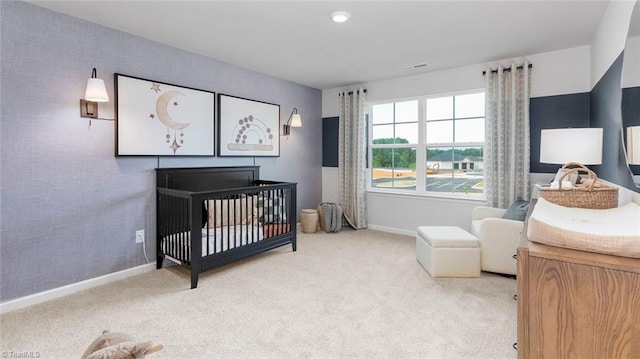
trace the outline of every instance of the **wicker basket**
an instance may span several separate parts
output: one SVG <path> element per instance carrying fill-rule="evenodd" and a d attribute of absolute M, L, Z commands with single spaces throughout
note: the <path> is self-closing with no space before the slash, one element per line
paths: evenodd
<path fill-rule="evenodd" d="M 319 216 L 317 209 L 302 209 L 300 213 L 301 225 L 303 233 L 315 233 L 317 229 Z"/>
<path fill-rule="evenodd" d="M 597 181 L 597 177 L 595 173 L 580 163 L 574 162 L 569 162 L 562 167 L 562 170 L 567 170 L 559 180 L 559 188 L 555 189 L 547 188 L 539 188 L 540 197 L 552 203 L 566 207 L 594 209 L 608 209 L 618 207 L 618 188 L 606 185 Z M 588 174 L 589 178 L 587 186 L 580 186 L 562 189 L 562 181 L 568 174 L 583 172 Z"/>

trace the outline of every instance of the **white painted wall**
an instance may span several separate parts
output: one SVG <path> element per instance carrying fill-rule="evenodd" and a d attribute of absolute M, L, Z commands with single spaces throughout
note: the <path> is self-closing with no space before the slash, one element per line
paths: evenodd
<path fill-rule="evenodd" d="M 339 203 L 339 187 L 338 183 L 339 179 L 339 173 L 337 167 L 323 167 L 322 172 L 322 202 L 328 202 Z"/>
<path fill-rule="evenodd" d="M 454 68 L 440 71 L 430 72 L 355 85 L 349 88 L 363 87 L 367 89 L 367 101 L 375 102 L 384 100 L 446 93 L 484 88 L 484 77 L 481 72 L 486 69 L 487 65 L 478 64 L 469 66 Z M 587 92 L 591 90 L 589 79 L 590 57 L 589 45 L 557 51 L 525 56 L 533 64 L 531 96 L 536 97 L 574 93 Z M 322 116 L 327 117 L 339 116 L 338 93 L 345 88 L 323 89 Z M 508 65 L 511 60 L 517 62 L 523 62 L 523 58 L 495 62 L 490 65 L 495 68 L 498 64 Z"/>
<path fill-rule="evenodd" d="M 429 197 L 421 197 L 392 194 L 367 193 L 369 228 L 408 234 L 414 233 L 418 225 L 453 225 L 468 229 L 472 208 L 485 203 L 477 201 Z M 367 89 L 367 101 L 376 101 L 416 96 L 429 95 L 484 88 L 484 79 L 482 72 L 487 66 L 483 64 L 469 66 L 419 74 L 403 77 L 366 83 L 352 88 L 361 86 Z M 526 56 L 533 65 L 532 78 L 532 97 L 577 93 L 590 91 L 589 73 L 590 69 L 590 54 L 589 45 L 570 49 Z M 338 182 L 338 168 L 323 167 L 323 202 L 338 202 L 339 195 Z M 322 111 L 324 117 L 338 116 L 339 112 L 338 94 L 343 88 L 323 90 Z M 516 62 L 522 62 L 522 59 L 511 59 Z M 511 61 L 499 61 L 505 65 Z M 493 63 L 492 68 L 499 63 Z"/>
<path fill-rule="evenodd" d="M 591 59 L 592 63 L 591 70 L 591 88 L 593 88 L 615 60 L 620 54 L 625 47 L 631 16 L 636 0 L 620 0 L 616 1 L 610 1 L 596 33 L 591 43 Z"/>
<path fill-rule="evenodd" d="M 531 86 L 531 97 L 540 97 L 587 92 L 591 90 L 589 78 L 590 66 L 590 46 L 583 46 L 579 47 L 527 56 L 528 60 L 533 64 Z"/>
<path fill-rule="evenodd" d="M 466 230 L 470 230 L 471 210 L 475 207 L 486 204 L 478 201 L 453 199 L 449 198 L 425 197 L 369 192 L 366 197 L 368 208 L 368 214 L 369 228 L 384 231 L 410 235 L 415 234 L 417 226 L 432 225 L 440 225 L 457 226 Z"/>
<path fill-rule="evenodd" d="M 640 36 L 628 38 L 624 53 L 623 63 L 622 84 L 623 88 L 640 86 Z"/>

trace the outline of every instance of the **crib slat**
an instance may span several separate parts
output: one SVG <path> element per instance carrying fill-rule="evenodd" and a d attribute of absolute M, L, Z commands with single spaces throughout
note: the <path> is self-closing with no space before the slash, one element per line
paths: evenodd
<path fill-rule="evenodd" d="M 193 259 L 195 255 L 201 255 L 198 253 L 194 254 L 192 250 L 189 256 L 189 242 L 197 241 L 199 239 L 191 234 L 186 230 L 190 227 L 189 224 L 189 215 L 179 215 L 180 221 L 180 232 L 183 238 L 181 242 L 180 257 L 182 260 L 186 260 Z M 183 200 L 183 209 L 182 213 L 187 214 L 189 213 L 189 200 Z M 193 245 L 190 247 L 193 248 Z"/>
<path fill-rule="evenodd" d="M 204 205 L 206 210 L 207 210 L 207 220 L 205 225 L 206 229 L 206 243 L 207 255 L 211 255 L 210 236 L 209 217 L 208 218 L 210 204 L 208 200 L 203 202 L 206 204 Z M 214 246 L 214 250 L 215 252 L 215 248 Z"/>

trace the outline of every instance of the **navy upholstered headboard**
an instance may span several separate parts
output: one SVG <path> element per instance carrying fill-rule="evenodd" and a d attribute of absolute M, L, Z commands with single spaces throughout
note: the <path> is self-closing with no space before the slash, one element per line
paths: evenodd
<path fill-rule="evenodd" d="M 190 191 L 195 192 L 216 190 L 252 186 L 256 180 L 259 180 L 259 166 L 239 166 L 237 167 L 210 167 L 188 168 L 160 168 L 156 169 L 157 187 Z"/>

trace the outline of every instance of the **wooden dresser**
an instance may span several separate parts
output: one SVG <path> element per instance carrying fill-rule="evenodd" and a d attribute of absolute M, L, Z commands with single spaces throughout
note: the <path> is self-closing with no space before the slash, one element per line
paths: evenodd
<path fill-rule="evenodd" d="M 517 322 L 518 358 L 576 358 L 581 359 L 640 358 L 640 259 L 628 258 L 568 249 L 531 242 L 526 238 L 526 226 L 517 249 L 517 281 L 518 307 Z"/>

